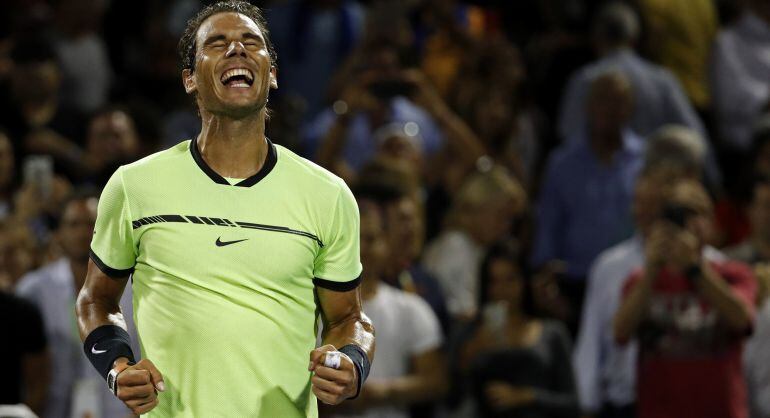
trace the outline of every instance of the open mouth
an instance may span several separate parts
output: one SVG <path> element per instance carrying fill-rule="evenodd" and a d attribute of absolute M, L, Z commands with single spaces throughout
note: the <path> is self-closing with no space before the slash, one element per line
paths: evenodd
<path fill-rule="evenodd" d="M 224 72 L 220 78 L 223 85 L 234 88 L 248 88 L 253 84 L 254 76 L 251 70 L 244 68 L 234 68 Z"/>

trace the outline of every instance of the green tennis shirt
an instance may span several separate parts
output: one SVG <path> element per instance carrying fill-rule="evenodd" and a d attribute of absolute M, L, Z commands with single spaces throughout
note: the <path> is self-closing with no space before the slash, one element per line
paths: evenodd
<path fill-rule="evenodd" d="M 314 295 L 315 285 L 343 292 L 357 287 L 362 267 L 359 260 L 359 214 L 354 198 L 344 181 L 318 166 L 267 140 L 268 152 L 263 168 L 255 175 L 232 185 L 206 165 L 193 139 L 118 169 L 102 191 L 91 249 L 91 259 L 110 277 L 123 277 L 132 272 L 134 312 L 143 356 L 153 362 L 163 374 L 166 391 L 159 394 L 159 405 L 147 415 L 154 417 L 317 417 L 316 400 L 310 385 L 309 354 L 314 347 L 318 308 Z"/>

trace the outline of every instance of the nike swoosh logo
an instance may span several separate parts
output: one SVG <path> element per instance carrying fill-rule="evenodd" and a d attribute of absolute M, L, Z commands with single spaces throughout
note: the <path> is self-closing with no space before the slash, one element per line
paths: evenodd
<path fill-rule="evenodd" d="M 108 350 L 95 350 L 96 344 L 94 344 L 91 349 L 91 352 L 94 354 L 101 354 L 107 352 Z"/>
<path fill-rule="evenodd" d="M 217 245 L 215 246 L 221 247 L 237 243 L 248 240 L 249 239 L 245 239 L 230 241 L 221 241 L 220 237 L 218 237 L 215 243 Z"/>

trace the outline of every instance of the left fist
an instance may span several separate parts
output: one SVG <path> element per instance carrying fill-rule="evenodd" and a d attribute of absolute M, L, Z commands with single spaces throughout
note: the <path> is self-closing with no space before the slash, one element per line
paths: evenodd
<path fill-rule="evenodd" d="M 314 373 L 311 379 L 313 393 L 325 404 L 336 405 L 348 398 L 355 396 L 357 389 L 358 378 L 356 368 L 351 359 L 343 353 L 339 353 L 340 359 L 339 368 L 335 369 L 324 365 L 326 358 L 328 352 L 335 352 L 336 348 L 332 345 L 325 345 L 311 351 L 309 370 Z"/>

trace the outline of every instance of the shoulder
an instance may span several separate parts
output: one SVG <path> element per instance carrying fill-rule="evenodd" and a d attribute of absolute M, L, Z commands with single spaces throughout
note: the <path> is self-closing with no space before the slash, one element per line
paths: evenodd
<path fill-rule="evenodd" d="M 21 278 L 16 288 L 16 294 L 26 297 L 30 297 L 38 294 L 45 290 L 58 286 L 57 274 L 54 273 L 61 267 L 62 260 L 44 266 L 38 269 L 28 273 Z"/>
<path fill-rule="evenodd" d="M 305 158 L 300 156 L 287 148 L 280 145 L 275 145 L 279 160 L 280 168 L 284 173 L 290 177 L 294 186 L 303 186 L 315 188 L 319 187 L 326 191 L 334 191 L 338 192 L 342 191 L 349 190 L 347 184 L 339 177 L 315 163 Z"/>
<path fill-rule="evenodd" d="M 640 244 L 636 238 L 631 238 L 605 250 L 598 255 L 593 265 L 592 269 L 595 274 L 600 274 L 609 271 L 614 271 L 621 267 L 628 265 L 630 261 L 635 259 L 641 255 L 642 249 Z"/>
<path fill-rule="evenodd" d="M 136 175 L 157 173 L 159 170 L 168 170 L 168 163 L 183 160 L 189 155 L 190 140 L 185 140 L 174 146 L 165 150 L 154 153 L 132 163 L 121 166 L 114 175 L 120 175 L 122 179 L 131 178 Z"/>

